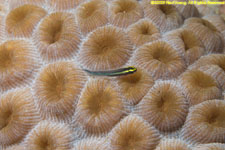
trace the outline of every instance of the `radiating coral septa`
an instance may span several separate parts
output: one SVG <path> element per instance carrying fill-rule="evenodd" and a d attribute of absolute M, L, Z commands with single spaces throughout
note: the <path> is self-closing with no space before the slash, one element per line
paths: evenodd
<path fill-rule="evenodd" d="M 66 150 L 70 150 L 73 146 L 74 139 L 72 135 L 72 130 L 69 125 L 63 123 L 48 121 L 41 121 L 32 129 L 26 137 L 24 141 L 24 144 L 26 148 L 30 150 L 43 149 L 51 149 L 49 150 L 55 149 Z"/>
<path fill-rule="evenodd" d="M 160 139 L 160 135 L 157 130 L 146 122 L 140 117 L 136 115 L 132 114 L 130 114 L 118 123 L 112 130 L 108 136 L 109 136 L 109 145 L 111 149 L 118 150 L 122 150 L 139 149 L 146 150 L 151 149 L 155 149 L 156 145 L 158 144 Z"/>
<path fill-rule="evenodd" d="M 108 144 L 106 138 L 92 138 L 94 137 L 90 138 L 84 139 L 76 143 L 75 144 L 75 145 L 72 150 L 94 150 L 92 149 L 97 150 L 104 150 L 108 149 Z"/>
<path fill-rule="evenodd" d="M 108 8 L 107 3 L 103 0 L 91 0 L 93 1 L 88 1 L 81 4 L 77 9 L 75 14 L 77 19 L 78 25 L 83 34 L 86 35 L 90 32 L 99 27 L 105 25 L 108 21 Z"/>
<path fill-rule="evenodd" d="M 125 28 L 134 23 L 143 17 L 143 11 L 139 3 L 135 0 L 117 0 L 110 2 L 109 9 L 109 22 L 114 25 L 120 27 Z"/>
<path fill-rule="evenodd" d="M 156 128 L 161 131 L 164 132 L 171 132 L 177 130 L 182 127 L 185 121 L 188 111 L 188 102 L 182 90 L 184 90 L 182 88 L 177 82 L 173 81 L 159 81 L 154 84 L 154 85 L 149 91 L 147 94 L 137 106 L 135 113 L 139 114 L 141 116 Z"/>
<path fill-rule="evenodd" d="M 86 136 L 98 136 L 103 135 L 109 132 L 117 122 L 119 122 L 126 112 L 125 107 L 123 100 L 118 91 L 116 85 L 112 82 L 106 79 L 90 79 L 83 90 L 81 96 L 77 105 L 76 111 L 73 118 L 73 126 L 76 127 L 77 125 L 84 129 Z"/>
<path fill-rule="evenodd" d="M 158 41 L 151 42 L 146 44 L 141 47 L 138 48 L 132 59 L 133 63 L 137 65 L 136 66 L 146 70 L 151 74 L 154 79 L 170 79 L 175 78 L 178 76 L 185 70 L 186 66 L 184 59 L 182 57 L 179 52 L 174 49 L 170 44 L 163 40 L 156 40 Z"/>
<path fill-rule="evenodd" d="M 38 48 L 39 51 L 44 61 L 50 62 L 54 62 L 66 59 L 72 59 L 76 54 L 78 50 L 78 46 L 80 42 L 80 33 L 76 24 L 75 18 L 73 14 L 64 12 L 54 12 L 56 13 L 52 13 L 43 19 L 39 26 L 38 26 L 33 38 L 33 40 Z"/>
<path fill-rule="evenodd" d="M 189 145 L 184 141 L 179 139 L 172 138 L 170 139 L 162 139 L 158 145 L 157 146 L 155 150 L 191 150 Z"/>
<path fill-rule="evenodd" d="M 185 123 L 181 132 L 181 136 L 186 140 L 193 143 L 212 143 L 214 142 L 223 143 L 225 139 L 224 134 L 225 136 L 225 121 L 224 123 L 225 117 L 225 101 L 221 100 L 217 100 L 215 99 L 213 100 L 209 100 L 193 106 L 188 115 Z"/>
<path fill-rule="evenodd" d="M 0 82 L 0 91 L 6 91 L 10 89 L 24 85 L 30 84 L 33 82 L 31 81 L 41 65 L 40 60 L 34 46 L 29 42 L 25 40 L 20 40 L 14 39 L 16 40 L 9 40 L 5 42 L 0 45 L 0 77 L 1 75 Z"/>
<path fill-rule="evenodd" d="M 150 74 L 147 73 L 144 69 L 138 68 L 137 67 L 137 72 L 134 73 L 129 75 L 123 76 L 117 78 L 118 85 L 120 88 L 121 93 L 125 98 L 128 103 L 134 105 L 138 103 L 146 94 L 151 87 L 153 86 L 154 82 Z"/>
<path fill-rule="evenodd" d="M 7 146 L 15 144 L 21 142 L 23 139 L 34 126 L 40 121 L 40 117 L 38 113 L 38 109 L 36 107 L 34 102 L 34 98 L 31 93 L 31 92 L 28 88 L 24 88 L 22 89 L 18 89 L 10 91 L 6 93 L 0 97 L 0 146 L 6 147 Z"/>
<path fill-rule="evenodd" d="M 31 37 L 32 34 L 35 27 L 41 19 L 45 16 L 47 12 L 42 8 L 34 5 L 26 4 L 25 4 L 10 11 L 6 19 L 6 30 L 9 36 L 16 37 Z"/>
<path fill-rule="evenodd" d="M 142 19 L 135 23 L 129 26 L 128 30 L 127 32 L 129 37 L 132 42 L 133 43 L 137 46 L 142 46 L 143 44 L 157 40 L 161 37 L 161 35 L 158 28 L 153 22 L 148 19 L 144 18 L 146 19 Z"/>
<path fill-rule="evenodd" d="M 36 101 L 37 105 L 40 110 L 40 114 L 44 119 L 49 120 L 60 121 L 68 123 L 71 121 L 73 114 L 75 110 L 75 106 L 78 100 L 79 95 L 86 81 L 86 77 L 83 71 L 78 68 L 78 66 L 71 62 L 62 61 L 64 62 L 59 62 L 51 64 L 45 66 L 36 79 L 33 88 L 34 93 L 36 97 Z"/>
<path fill-rule="evenodd" d="M 95 30 L 90 34 L 88 35 L 86 40 L 82 42 L 81 48 L 78 55 L 78 59 L 82 66 L 86 69 L 93 71 L 101 71 L 108 70 L 117 69 L 123 66 L 127 62 L 131 55 L 133 50 L 132 44 L 130 43 L 129 38 L 128 38 L 123 30 L 114 26 L 108 25 L 106 25 Z"/>

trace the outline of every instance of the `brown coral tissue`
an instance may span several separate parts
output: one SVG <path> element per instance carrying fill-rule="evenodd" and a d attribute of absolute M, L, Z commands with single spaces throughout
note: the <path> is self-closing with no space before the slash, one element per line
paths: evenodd
<path fill-rule="evenodd" d="M 31 150 L 71 150 L 73 145 L 72 143 L 74 140 L 72 136 L 72 131 L 70 127 L 66 124 L 60 123 L 51 122 L 47 121 L 41 121 L 40 123 L 35 126 L 36 127 L 32 129 L 27 136 L 24 142 L 26 149 Z"/>
<path fill-rule="evenodd" d="M 129 40 L 129 39 L 126 35 L 126 34 L 123 30 L 113 26 L 109 25 L 102 27 L 95 30 L 91 33 L 83 43 L 81 47 L 80 52 L 78 56 L 79 62 L 87 69 L 96 71 L 97 70 L 102 70 L 113 69 L 121 67 L 127 62 L 133 50 L 132 45 Z"/>
<path fill-rule="evenodd" d="M 174 78 L 178 76 L 185 70 L 186 66 L 184 60 L 180 54 L 169 44 L 165 41 L 159 40 L 160 41 L 156 41 L 149 43 L 148 43 L 139 48 L 134 55 L 134 56 L 133 60 L 135 65 L 146 70 L 152 75 L 154 79 L 170 79 Z"/>
<path fill-rule="evenodd" d="M 163 139 L 163 141 L 162 139 L 158 145 L 155 150 L 191 150 L 188 145 L 188 144 L 181 140 L 177 139 Z"/>
<path fill-rule="evenodd" d="M 205 54 L 205 49 L 203 45 L 196 35 L 190 30 L 185 29 L 181 28 L 181 29 L 174 30 L 164 35 L 165 40 L 173 46 L 184 58 L 187 65 L 189 65 L 196 61 L 197 60 L 203 55 Z"/>
<path fill-rule="evenodd" d="M 87 135 L 100 135 L 106 133 L 111 130 L 114 125 L 118 122 L 124 114 L 124 105 L 122 99 L 117 90 L 117 87 L 111 82 L 105 79 L 90 79 L 86 85 L 86 86 L 82 92 L 81 96 L 77 105 L 76 112 L 74 118 L 74 123 L 72 124 L 80 123 L 81 126 L 85 131 Z"/>
<path fill-rule="evenodd" d="M 205 47 L 206 51 L 209 52 L 221 52 L 223 51 L 224 41 L 223 35 L 219 32 L 213 24 L 206 20 L 205 19 L 193 17 L 194 18 L 190 18 L 186 20 L 185 19 L 184 27 L 188 29 L 193 31 L 197 37 L 198 37 Z"/>
<path fill-rule="evenodd" d="M 0 147 L 3 146 L 3 147 L 17 143 L 19 143 L 32 128 L 39 122 L 40 118 L 37 110 L 31 93 L 26 87 L 25 89 L 15 90 L 9 92 L 5 94 L 0 97 Z"/>
<path fill-rule="evenodd" d="M 142 19 L 135 23 L 129 26 L 128 30 L 127 32 L 130 39 L 132 43 L 136 45 L 137 46 L 141 46 L 146 43 L 151 42 L 155 40 L 158 40 L 161 36 L 160 32 L 156 25 L 148 19 L 144 18 L 146 19 Z"/>
<path fill-rule="evenodd" d="M 126 76 L 122 76 L 117 78 L 118 85 L 122 94 L 125 98 L 128 103 L 136 105 L 134 104 L 136 104 L 144 97 L 150 88 L 154 85 L 154 81 L 150 75 L 143 69 L 139 68 L 137 68 L 137 72 L 134 73 Z"/>
<path fill-rule="evenodd" d="M 34 35 L 33 39 L 43 59 L 48 62 L 53 62 L 64 59 L 70 59 L 75 55 L 78 50 L 78 46 L 80 42 L 80 34 L 78 28 L 76 24 L 74 15 L 70 13 L 62 12 L 56 12 L 51 14 L 44 18 L 40 25 L 36 28 L 38 28 Z"/>
<path fill-rule="evenodd" d="M 149 150 L 149 149 L 153 150 L 159 142 L 160 138 L 158 131 L 147 123 L 140 117 L 136 115 L 130 114 L 130 115 L 126 117 L 120 122 L 115 126 L 109 135 L 109 145 L 111 149 L 116 150 L 129 150 L 133 149 L 138 150 Z"/>
<path fill-rule="evenodd" d="M 26 84 L 31 83 L 31 80 L 39 67 L 40 66 L 38 56 L 36 52 L 35 53 L 35 48 L 28 41 L 22 40 L 10 40 L 5 42 L 0 45 L 0 91 L 4 91 Z"/>
<path fill-rule="evenodd" d="M 223 90 L 225 90 L 225 55 L 223 54 L 211 54 L 203 56 L 191 66 L 190 65 L 190 69 L 198 69 L 202 70 L 213 77 L 214 79 L 218 81 L 218 83 Z"/>
<path fill-rule="evenodd" d="M 50 64 L 44 67 L 42 71 L 40 73 L 36 80 L 33 88 L 35 95 L 37 99 L 36 100 L 37 106 L 39 107 L 41 116 L 45 119 L 46 119 L 69 122 L 70 121 L 75 110 L 74 106 L 75 104 L 78 100 L 78 95 L 79 95 L 82 88 L 85 83 L 86 77 L 85 75 L 74 63 L 70 62 L 59 62 L 51 64 Z"/>
<path fill-rule="evenodd" d="M 201 144 L 194 147 L 193 150 L 224 150 L 225 148 L 225 144 L 219 143 L 212 143 L 208 144 Z"/>
<path fill-rule="evenodd" d="M 105 25 L 108 21 L 108 8 L 107 3 L 103 0 L 91 0 L 93 1 L 88 1 L 83 3 L 77 8 L 76 15 L 78 25 L 83 34 L 87 34 L 98 27 Z"/>
<path fill-rule="evenodd" d="M 82 0 L 48 0 L 48 2 L 50 6 L 58 11 L 66 10 L 68 9 L 72 9 L 76 7 Z"/>
<path fill-rule="evenodd" d="M 136 113 L 143 117 L 146 120 L 154 126 L 161 131 L 166 132 L 168 132 L 173 131 L 178 129 L 184 124 L 188 111 L 188 103 L 186 98 L 184 97 L 182 89 L 175 81 L 157 81 L 147 94 L 137 106 L 137 108 Z"/>
<path fill-rule="evenodd" d="M 221 100 L 208 100 L 197 105 L 192 108 L 189 113 L 186 121 L 184 126 L 183 127 L 181 134 L 183 138 L 189 141 L 199 143 L 211 143 L 216 142 L 221 143 L 225 143 L 225 101 Z"/>
<path fill-rule="evenodd" d="M 174 29 L 179 27 L 183 22 L 182 16 L 181 15 L 178 10 L 177 10 L 175 6 L 171 5 L 152 5 L 148 4 L 151 2 L 148 0 L 142 0 L 142 2 L 141 3 L 146 17 L 150 19 L 159 27 L 161 33 L 162 31 L 163 33 Z"/>
<path fill-rule="evenodd" d="M 202 71 L 198 70 L 190 70 L 181 75 L 180 82 L 184 88 L 183 88 L 186 95 L 187 95 L 189 102 L 190 105 L 192 106 L 200 103 L 207 100 L 221 98 L 222 96 L 222 92 L 220 88 L 219 89 L 219 85 L 213 77 L 207 74 Z"/>
<path fill-rule="evenodd" d="M 7 16 L 6 21 L 6 28 L 7 32 L 10 36 L 17 37 L 30 37 L 32 34 L 35 27 L 40 20 L 45 16 L 47 12 L 44 9 L 37 6 L 33 5 L 26 4 L 16 8 L 10 12 Z"/>
<path fill-rule="evenodd" d="M 109 6 L 109 22 L 116 26 L 120 27 L 125 28 L 134 23 L 143 17 L 143 11 L 141 6 L 138 1 L 134 0 L 115 0 L 111 2 Z"/>

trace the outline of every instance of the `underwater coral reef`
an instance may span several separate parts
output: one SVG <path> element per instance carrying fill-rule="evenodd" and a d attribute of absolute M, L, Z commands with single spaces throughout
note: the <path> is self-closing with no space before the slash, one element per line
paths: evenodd
<path fill-rule="evenodd" d="M 223 18 L 209 7 L 194 5 L 157 5 L 151 4 L 151 0 L 0 0 L 0 150 L 225 150 L 225 22 Z"/>

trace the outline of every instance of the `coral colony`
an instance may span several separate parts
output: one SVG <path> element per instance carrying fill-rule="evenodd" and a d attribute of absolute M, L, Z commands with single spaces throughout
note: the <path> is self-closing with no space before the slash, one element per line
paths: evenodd
<path fill-rule="evenodd" d="M 165 4 L 157 5 L 151 4 L 151 0 L 13 0 L 0 0 L 0 150 L 7 150 L 225 150 L 225 32 L 225 22 L 222 17 L 216 14 L 208 7 L 201 5 L 185 5 Z M 125 68 L 134 68 L 131 72 Z"/>

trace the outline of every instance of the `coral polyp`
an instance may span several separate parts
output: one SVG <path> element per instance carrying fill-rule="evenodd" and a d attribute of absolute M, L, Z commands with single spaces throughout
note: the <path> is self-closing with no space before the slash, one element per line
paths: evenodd
<path fill-rule="evenodd" d="M 171 5 L 151 5 L 149 4 L 149 0 L 142 0 L 142 6 L 146 17 L 152 20 L 159 28 L 160 32 L 166 32 L 179 27 L 183 22 L 182 16 L 181 15 L 178 11 L 175 6 Z"/>
<path fill-rule="evenodd" d="M 184 29 L 178 29 L 170 32 L 165 35 L 164 36 L 165 39 L 180 53 L 184 58 L 187 65 L 189 65 L 196 61 L 197 60 L 203 55 L 205 54 L 205 50 L 203 45 L 196 35 L 190 30 Z"/>
<path fill-rule="evenodd" d="M 120 27 L 125 28 L 129 26 L 130 24 L 134 23 L 143 17 L 143 11 L 138 1 L 134 0 L 115 0 L 111 2 L 109 6 L 109 22 L 114 25 Z"/>
<path fill-rule="evenodd" d="M 160 40 L 159 40 L 149 43 L 148 43 L 139 48 L 135 54 L 133 60 L 136 65 L 146 70 L 152 75 L 154 79 L 170 79 L 174 78 L 178 76 L 185 70 L 186 66 L 184 61 L 182 57 L 171 45 L 164 41 Z"/>
<path fill-rule="evenodd" d="M 130 115 L 124 118 L 121 122 L 116 125 L 110 133 L 109 136 L 109 145 L 111 149 L 116 150 L 129 150 L 133 149 L 138 150 L 149 150 L 149 149 L 153 150 L 159 142 L 160 138 L 160 136 L 157 130 L 147 123 L 140 117 L 136 115 L 130 114 Z"/>
<path fill-rule="evenodd" d="M 82 128 L 84 129 L 87 135 L 100 135 L 109 132 L 116 123 L 119 122 L 125 111 L 124 105 L 122 99 L 117 90 L 115 85 L 111 82 L 105 79 L 91 79 L 86 85 L 77 105 L 76 112 L 74 118 L 74 123 L 72 124 L 80 123 Z"/>
<path fill-rule="evenodd" d="M 37 71 L 40 65 L 38 61 L 39 61 L 37 53 L 36 54 L 35 49 L 32 45 L 32 44 L 27 41 L 23 40 L 10 40 L 5 42 L 0 45 L 0 91 L 4 91 L 23 85 L 30 83 L 33 76 Z"/>
<path fill-rule="evenodd" d="M 44 18 L 44 19 L 38 27 L 38 28 L 34 36 L 34 41 L 43 59 L 48 62 L 56 61 L 64 59 L 71 59 L 75 54 L 78 50 L 78 46 L 80 42 L 80 34 L 78 28 L 76 24 L 74 15 L 69 13 L 63 12 L 56 12 L 51 14 Z"/>
<path fill-rule="evenodd" d="M 105 25 L 108 21 L 108 17 L 107 19 L 108 13 L 108 8 L 107 3 L 103 0 L 91 0 L 93 1 L 88 1 L 84 3 L 83 3 L 77 8 L 76 15 L 77 20 L 78 24 L 79 27 L 83 34 L 86 34 L 95 29 L 98 27 Z"/>
<path fill-rule="evenodd" d="M 180 81 L 183 87 L 184 91 L 187 96 L 189 100 L 189 104 L 192 106 L 200 103 L 207 100 L 221 98 L 222 96 L 222 92 L 219 88 L 219 85 L 213 77 L 207 74 L 202 71 L 198 70 L 190 70 L 181 75 Z"/>
<path fill-rule="evenodd" d="M 6 28 L 7 32 L 10 36 L 19 37 L 30 37 L 33 32 L 34 29 L 38 22 L 45 16 L 47 12 L 44 9 L 34 5 L 30 5 L 26 4 L 16 8 L 10 12 L 7 16 L 6 21 Z"/>
<path fill-rule="evenodd" d="M 200 18 L 192 17 L 194 18 L 190 18 L 186 20 L 185 19 L 184 27 L 188 29 L 193 31 L 197 37 L 198 37 L 205 47 L 206 51 L 209 52 L 221 52 L 223 51 L 224 41 L 223 35 L 217 30 L 215 26 L 208 21 L 204 19 Z"/>
<path fill-rule="evenodd" d="M 36 107 L 35 106 L 34 100 L 32 95 L 28 88 L 24 88 L 26 89 L 23 89 L 11 91 L 5 94 L 0 97 L 0 146 L 4 146 L 3 147 L 11 145 L 17 143 L 21 142 L 28 132 L 39 122 L 40 118 Z"/>
<path fill-rule="evenodd" d="M 225 90 L 225 55 L 223 54 L 210 54 L 202 57 L 191 66 L 190 65 L 190 69 L 197 69 L 202 68 L 199 70 L 203 70 L 206 73 L 210 75 L 216 80 L 217 80 L 219 85 L 220 85 L 223 90 Z"/>
<path fill-rule="evenodd" d="M 74 63 L 70 62 L 56 62 L 58 63 L 50 64 L 43 68 L 36 80 L 33 88 L 35 93 L 35 95 L 37 98 L 36 102 L 38 107 L 40 111 L 41 116 L 45 119 L 61 121 L 69 122 L 70 121 L 75 110 L 74 106 L 75 104 L 78 100 L 78 96 L 84 84 L 86 79 L 85 75 Z"/>
<path fill-rule="evenodd" d="M 29 133 L 26 137 L 25 141 L 24 142 L 25 147 L 29 150 L 71 150 L 71 149 L 73 146 L 72 142 L 73 142 L 72 132 L 71 128 L 67 125 L 62 123 L 51 122 L 47 121 L 42 121 L 34 127 Z"/>
<path fill-rule="evenodd" d="M 104 26 L 93 31 L 82 44 L 80 52 L 78 56 L 79 62 L 83 65 L 85 69 L 93 70 L 93 71 L 115 69 L 121 67 L 126 63 L 131 55 L 133 49 L 131 44 L 128 38 L 123 30 L 113 26 Z"/>
<path fill-rule="evenodd" d="M 178 129 L 184 124 L 188 111 L 188 103 L 186 98 L 184 97 L 182 89 L 175 81 L 159 81 L 155 83 L 155 84 L 150 90 L 148 93 L 137 106 L 137 108 L 136 113 L 143 117 L 146 120 L 154 126 L 161 131 L 166 132 L 168 132 L 173 131 Z"/>
<path fill-rule="evenodd" d="M 153 86 L 154 82 L 154 81 L 150 75 L 144 70 L 139 68 L 137 68 L 137 72 L 129 75 L 125 76 L 118 77 L 118 84 L 120 88 L 121 93 L 123 94 L 127 102 L 131 104 L 136 104 L 145 96 L 149 89 Z"/>
<path fill-rule="evenodd" d="M 146 43 L 151 42 L 160 38 L 161 36 L 161 35 L 156 25 L 149 20 L 147 19 L 142 19 L 137 22 L 133 24 L 130 26 L 129 27 L 127 32 L 130 39 L 136 46 L 140 46 Z"/>
<path fill-rule="evenodd" d="M 184 139 L 197 143 L 211 143 L 215 142 L 224 143 L 225 141 L 225 101 L 221 100 L 209 100 L 194 106 L 192 109 L 191 108 L 181 134 Z"/>

